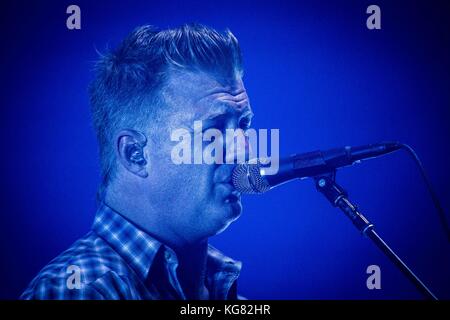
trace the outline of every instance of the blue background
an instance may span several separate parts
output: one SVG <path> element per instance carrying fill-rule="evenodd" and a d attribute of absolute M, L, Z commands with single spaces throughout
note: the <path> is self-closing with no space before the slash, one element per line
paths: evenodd
<path fill-rule="evenodd" d="M 0 299 L 16 299 L 35 274 L 51 259 L 88 231 L 95 211 L 95 194 L 99 178 L 97 147 L 90 121 L 87 90 L 96 53 L 116 44 L 136 26 L 149 23 L 160 27 L 175 26 L 187 22 L 199 22 L 220 29 L 229 27 L 239 40 L 243 51 L 246 84 L 256 116 L 254 122 L 255 128 L 280 128 L 281 154 L 390 140 L 398 140 L 412 145 L 420 155 L 447 213 L 450 206 L 449 187 L 450 87 L 449 6 L 437 1 L 376 1 L 382 12 L 382 30 L 367 30 L 366 23 L 368 1 L 271 1 L 258 4 L 244 1 L 76 1 L 2 1 L 0 25 L 1 39 L 1 162 Z M 211 239 L 212 244 L 244 264 L 239 285 L 241 294 L 249 298 L 264 299 L 420 299 L 420 294 L 368 239 L 363 238 L 343 215 L 315 191 L 313 181 L 306 180 L 284 185 L 264 195 L 244 197 L 244 215 L 224 233 Z M 404 151 L 338 171 L 338 179 L 385 239 L 439 297 L 450 299 L 450 252 L 435 210 L 415 165 Z M 82 30 L 66 30 L 66 7 L 73 3 L 81 6 Z M 381 290 L 368 290 L 366 269 L 371 263 L 381 267 Z"/>

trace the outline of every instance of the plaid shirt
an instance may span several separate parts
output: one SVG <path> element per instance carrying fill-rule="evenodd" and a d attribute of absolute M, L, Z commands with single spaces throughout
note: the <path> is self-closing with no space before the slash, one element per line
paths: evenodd
<path fill-rule="evenodd" d="M 32 281 L 20 298 L 25 299 L 175 299 L 179 300 L 186 299 L 177 277 L 176 271 L 178 264 L 177 257 L 174 251 L 138 228 L 103 203 L 97 212 L 92 229 L 87 235 L 77 241 L 67 250 L 51 261 Z M 236 291 L 236 281 L 240 273 L 241 263 L 226 257 L 213 247 L 208 246 L 206 286 L 209 291 L 210 299 L 221 300 L 229 299 L 234 300 L 239 298 Z"/>

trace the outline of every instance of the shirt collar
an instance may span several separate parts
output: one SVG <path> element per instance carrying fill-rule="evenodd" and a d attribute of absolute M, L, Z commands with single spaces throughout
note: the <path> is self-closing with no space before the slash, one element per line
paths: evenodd
<path fill-rule="evenodd" d="M 92 229 L 101 237 L 132 267 L 141 279 L 146 279 L 156 255 L 162 246 L 167 251 L 174 253 L 172 249 L 166 246 L 139 228 L 103 202 L 102 202 L 97 211 Z M 218 276 L 229 275 L 230 278 L 236 279 L 239 275 L 242 265 L 241 261 L 236 261 L 228 257 L 212 246 L 208 244 L 207 272 L 209 281 L 216 282 Z"/>
<path fill-rule="evenodd" d="M 161 243 L 140 229 L 104 203 L 102 203 L 97 211 L 92 229 L 110 245 L 142 279 L 146 278 L 157 252 L 161 248 Z"/>

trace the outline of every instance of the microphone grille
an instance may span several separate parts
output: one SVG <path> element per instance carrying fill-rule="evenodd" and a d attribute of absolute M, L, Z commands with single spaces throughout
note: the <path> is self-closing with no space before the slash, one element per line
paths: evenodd
<path fill-rule="evenodd" d="M 258 160 L 255 164 L 246 163 L 237 165 L 234 169 L 232 175 L 232 182 L 237 191 L 248 194 L 263 193 L 269 190 L 270 186 L 264 178 L 260 173 L 261 164 Z"/>

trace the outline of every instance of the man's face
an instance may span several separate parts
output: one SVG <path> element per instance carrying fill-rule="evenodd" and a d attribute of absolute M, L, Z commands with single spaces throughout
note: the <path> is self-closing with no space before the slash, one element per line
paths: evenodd
<path fill-rule="evenodd" d="M 158 137 L 149 142 L 148 154 L 150 159 L 149 168 L 149 199 L 155 207 L 162 211 L 165 227 L 170 229 L 179 236 L 197 240 L 219 233 L 227 227 L 230 223 L 238 218 L 242 209 L 240 195 L 233 187 L 231 183 L 232 164 L 176 164 L 172 162 L 171 154 L 174 147 L 179 141 L 171 141 L 171 134 L 178 129 L 187 129 L 191 134 L 192 146 L 191 151 L 193 159 L 195 153 L 201 153 L 207 142 L 195 145 L 193 141 L 196 135 L 202 135 L 206 130 L 214 128 L 220 130 L 224 136 L 222 140 L 224 157 L 235 159 L 236 153 L 225 146 L 225 129 L 246 129 L 250 124 L 252 113 L 247 95 L 242 80 L 238 78 L 220 82 L 210 75 L 205 73 L 195 73 L 187 72 L 174 74 L 169 79 L 167 85 L 163 91 L 163 95 L 167 109 L 160 124 Z M 195 121 L 201 121 L 203 129 L 201 133 L 193 130 Z"/>

